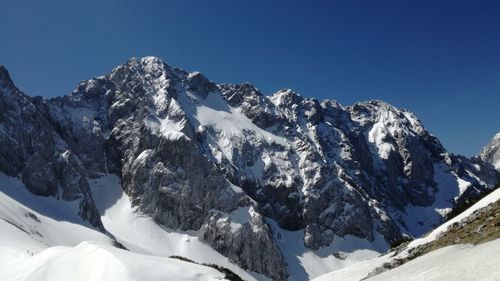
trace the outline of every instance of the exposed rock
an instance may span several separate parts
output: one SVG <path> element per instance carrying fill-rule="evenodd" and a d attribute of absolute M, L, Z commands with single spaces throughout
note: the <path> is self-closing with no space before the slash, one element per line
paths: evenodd
<path fill-rule="evenodd" d="M 0 66 L 0 103 L 2 107 L 0 125 L 0 171 L 10 176 L 19 176 L 28 189 L 35 194 L 43 196 L 56 196 L 68 201 L 79 201 L 80 210 L 79 215 L 99 229 L 103 230 L 102 224 L 88 185 L 86 169 L 77 156 L 68 150 L 68 146 L 47 119 L 47 113 L 39 110 L 39 107 L 44 107 L 44 101 L 39 99 L 26 96 L 15 87 L 5 69 Z"/>
<path fill-rule="evenodd" d="M 243 114 L 259 127 L 264 128 L 271 127 L 281 120 L 279 114 L 276 110 L 275 106 L 260 92 L 252 85 L 248 83 L 238 85 L 226 84 L 218 85 L 221 91 L 230 106 L 240 108 Z"/>
<path fill-rule="evenodd" d="M 258 272 L 266 272 L 268 276 L 275 280 L 285 280 L 288 275 L 283 263 L 280 251 L 273 239 L 269 226 L 265 224 L 263 217 L 253 209 L 255 207 L 243 207 L 228 214 L 216 211 L 211 212 L 200 230 L 200 237 L 211 245 L 217 250 L 228 257 L 232 261 L 237 262 L 243 269 L 251 269 Z"/>

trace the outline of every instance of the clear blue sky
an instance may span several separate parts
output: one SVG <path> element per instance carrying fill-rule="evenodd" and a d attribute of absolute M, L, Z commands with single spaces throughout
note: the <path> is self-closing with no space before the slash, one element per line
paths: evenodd
<path fill-rule="evenodd" d="M 337 100 L 345 105 L 371 99 L 380 99 L 415 112 L 429 130 L 440 139 L 449 151 L 474 156 L 500 128 L 500 1 L 256 1 L 231 0 L 167 1 L 117 1 L 8 1 L 0 0 L 0 63 L 7 67 L 17 85 L 28 94 L 48 97 L 70 93 L 81 80 L 104 74 L 131 57 L 151 55 L 160 57 L 170 64 L 191 71 L 199 70 L 216 82 L 251 82 L 268 95 L 281 88 L 291 88 L 308 97 Z"/>

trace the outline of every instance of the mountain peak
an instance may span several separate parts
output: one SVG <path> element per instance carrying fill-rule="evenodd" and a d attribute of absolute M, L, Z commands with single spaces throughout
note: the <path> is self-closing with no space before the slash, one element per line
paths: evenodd
<path fill-rule="evenodd" d="M 7 69 L 4 67 L 6 66 L 0 65 L 0 74 L 4 74 L 2 73 L 7 72 Z"/>
<path fill-rule="evenodd" d="M 492 140 L 499 140 L 500 142 L 500 132 L 499 132 L 495 134 Z"/>
<path fill-rule="evenodd" d="M 153 56 L 146 56 L 141 58 L 140 57 L 140 61 L 146 64 L 164 64 L 165 62 L 161 59 L 159 57 Z"/>
<path fill-rule="evenodd" d="M 161 58 L 154 56 L 145 56 L 143 57 L 132 57 L 124 64 L 133 64 L 152 65 L 161 65 L 166 64 Z"/>
<path fill-rule="evenodd" d="M 0 83 L 7 83 L 12 84 L 12 80 L 11 79 L 8 70 L 4 67 L 6 66 L 0 65 Z"/>
<path fill-rule="evenodd" d="M 0 103 L 2 102 L 2 96 L 5 97 L 3 101 L 4 103 L 8 103 L 10 107 L 14 107 L 14 100 L 17 99 L 22 100 L 26 100 L 26 97 L 19 93 L 19 91 L 12 80 L 8 71 L 3 65 L 0 65 Z M 0 104 L 0 117 L 2 112 L 2 105 Z M 10 99 L 10 102 L 6 101 Z"/>
<path fill-rule="evenodd" d="M 300 94 L 292 90 L 293 89 L 284 88 L 271 95 L 269 98 L 274 104 L 276 106 L 285 105 L 296 104 L 298 103 L 304 99 Z"/>
<path fill-rule="evenodd" d="M 161 59 L 157 57 L 151 56 L 147 56 L 145 57 L 133 57 L 124 63 L 113 69 L 110 74 L 111 75 L 119 73 L 124 74 L 131 72 L 141 74 L 149 74 L 155 77 L 160 76 L 164 72 L 173 73 L 173 68 L 167 64 Z M 187 71 L 185 74 L 183 71 L 183 74 L 187 75 Z"/>

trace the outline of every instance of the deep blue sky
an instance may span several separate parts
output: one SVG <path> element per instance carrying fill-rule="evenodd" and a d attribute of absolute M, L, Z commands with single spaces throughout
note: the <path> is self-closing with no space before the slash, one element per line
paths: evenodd
<path fill-rule="evenodd" d="M 8 1 L 0 0 L 0 63 L 7 67 L 17 85 L 29 95 L 55 96 L 69 93 L 81 80 L 104 74 L 131 57 L 151 55 L 160 57 L 170 64 L 191 71 L 198 70 L 216 82 L 251 82 L 268 95 L 281 88 L 291 88 L 308 97 L 335 99 L 345 105 L 371 99 L 380 99 L 415 112 L 429 130 L 440 139 L 449 151 L 474 156 L 500 128 L 500 1 L 245 1 L 241 0 L 213 1 L 202 0 L 196 1 Z"/>

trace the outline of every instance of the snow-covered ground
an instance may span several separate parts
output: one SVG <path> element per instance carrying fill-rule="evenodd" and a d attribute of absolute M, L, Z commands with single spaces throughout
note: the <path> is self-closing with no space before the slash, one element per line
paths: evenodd
<path fill-rule="evenodd" d="M 354 264 L 329 273 L 325 274 L 313 279 L 313 281 L 332 281 L 336 280 L 349 281 L 358 281 L 364 278 L 371 272 L 376 268 L 380 266 L 384 263 L 390 261 L 390 257 L 387 255 L 380 257 L 374 258 L 360 262 Z"/>
<path fill-rule="evenodd" d="M 41 197 L 31 194 L 18 179 L 0 174 L 0 281 L 19 280 L 76 280 L 135 280 L 139 281 L 148 280 L 223 280 L 223 274 L 212 268 L 170 258 L 153 253 L 141 254 L 149 252 L 138 246 L 131 245 L 132 252 L 113 247 L 112 239 L 88 225 L 78 215 L 78 204 L 55 199 L 51 197 Z M 131 205 L 99 194 L 99 204 L 110 204 L 112 211 L 103 217 L 103 221 L 111 221 L 123 211 L 126 215 Z M 179 234 L 177 241 L 164 240 L 160 237 L 154 242 L 159 250 L 166 244 L 172 245 L 176 243 L 182 248 L 185 235 Z M 148 233 L 154 234 L 154 230 L 143 228 L 145 237 L 137 242 L 144 241 L 151 237 Z M 138 226 L 133 219 L 129 217 L 128 231 Z M 117 177 L 107 176 L 101 180 L 111 183 Z M 198 249 L 209 254 L 216 252 L 207 246 L 203 249 Z M 210 261 L 219 263 L 220 257 L 213 256 L 215 260 Z M 244 278 L 251 280 L 248 274 Z M 139 222 L 141 217 L 137 215 Z"/>
<path fill-rule="evenodd" d="M 417 281 L 428 281 L 432 280 L 441 281 L 449 281 L 456 280 L 471 281 L 475 280 L 488 281 L 500 280 L 500 269 L 498 266 L 500 263 L 500 239 L 499 239 L 475 246 L 469 245 L 456 245 L 443 248 L 422 256 L 403 265 L 394 269 L 380 274 L 365 280 L 382 281 L 398 280 Z M 390 260 L 389 256 L 384 256 L 378 258 L 361 262 L 349 267 L 318 277 L 313 281 L 331 281 L 335 280 L 350 281 L 358 281 L 365 277 L 375 268 Z"/>
<path fill-rule="evenodd" d="M 74 247 L 59 246 L 48 248 L 33 256 L 15 260 L 5 264 L 8 260 L 12 259 L 12 252 L 3 251 L 0 255 L 0 280 L 48 280 L 52 281 L 63 280 L 81 281 L 96 280 L 116 281 L 127 280 L 147 281 L 166 280 L 179 281 L 198 280 L 202 281 L 215 280 L 222 280 L 224 276 L 221 272 L 209 267 L 204 266 L 169 258 L 143 255 L 116 248 L 112 246 L 103 244 L 99 245 L 88 242 L 82 242 Z"/>
<path fill-rule="evenodd" d="M 495 281 L 500 280 L 500 238 L 486 243 L 475 246 L 469 245 L 455 245 L 442 248 L 422 256 L 403 265 L 394 269 L 368 279 L 366 280 L 381 281 L 401 280 L 416 281 L 433 281 L 460 280 L 464 281 L 468 280 Z"/>
<path fill-rule="evenodd" d="M 22 250 L 25 254 L 38 253 L 49 247 L 56 246 L 68 246 L 72 247 L 77 245 L 83 241 L 92 241 L 99 244 L 112 244 L 112 240 L 107 236 L 95 230 L 78 216 L 78 206 L 77 202 L 69 202 L 56 199 L 52 197 L 44 197 L 36 196 L 29 192 L 25 187 L 18 179 L 6 176 L 0 172 L 0 248 L 5 249 Z"/>

